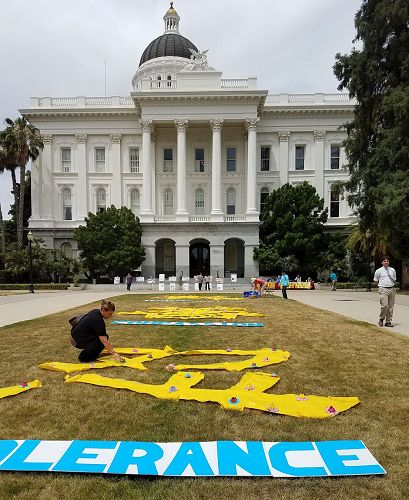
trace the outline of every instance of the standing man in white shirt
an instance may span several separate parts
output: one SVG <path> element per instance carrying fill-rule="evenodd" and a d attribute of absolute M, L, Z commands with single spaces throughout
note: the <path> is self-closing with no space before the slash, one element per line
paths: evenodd
<path fill-rule="evenodd" d="M 384 256 L 382 260 L 382 267 L 381 267 L 375 271 L 374 281 L 378 283 L 378 291 L 380 299 L 381 308 L 378 326 L 393 327 L 392 322 L 393 311 L 395 300 L 395 295 L 396 273 L 395 269 L 389 266 L 389 257 Z M 384 320 L 386 320 L 384 325 Z"/>

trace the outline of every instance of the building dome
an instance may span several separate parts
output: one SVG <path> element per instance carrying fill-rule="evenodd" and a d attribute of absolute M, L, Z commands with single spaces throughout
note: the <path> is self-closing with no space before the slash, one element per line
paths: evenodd
<path fill-rule="evenodd" d="M 197 51 L 197 48 L 191 41 L 179 34 L 173 33 L 167 33 L 169 34 L 164 34 L 158 37 L 149 44 L 144 51 L 140 60 L 140 66 L 147 61 L 155 58 L 166 57 L 179 57 L 189 59 L 191 55 L 190 49 Z"/>
<path fill-rule="evenodd" d="M 171 2 L 170 7 L 164 16 L 165 28 L 164 34 L 158 37 L 147 46 L 142 55 L 139 66 L 152 59 L 166 57 L 177 57 L 190 59 L 191 55 L 190 49 L 198 51 L 197 47 L 189 40 L 181 35 L 179 32 L 179 24 L 180 18 L 173 6 L 173 2 Z"/>

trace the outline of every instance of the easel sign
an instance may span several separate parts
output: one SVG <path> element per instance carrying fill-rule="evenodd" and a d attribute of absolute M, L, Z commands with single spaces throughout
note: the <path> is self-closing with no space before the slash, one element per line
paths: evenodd
<path fill-rule="evenodd" d="M 164 291 L 165 289 L 165 283 L 160 281 L 159 280 L 158 289 L 160 291 Z"/>

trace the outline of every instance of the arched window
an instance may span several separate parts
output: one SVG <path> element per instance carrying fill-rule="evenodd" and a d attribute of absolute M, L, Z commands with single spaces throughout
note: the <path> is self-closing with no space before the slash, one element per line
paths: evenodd
<path fill-rule="evenodd" d="M 266 208 L 268 196 L 269 196 L 269 189 L 265 187 L 261 189 L 260 194 L 260 214 Z"/>
<path fill-rule="evenodd" d="M 336 218 L 340 217 L 340 195 L 339 191 L 334 190 L 333 192 L 331 189 L 330 194 L 330 217 L 332 217 Z"/>
<path fill-rule="evenodd" d="M 169 75 L 167 77 L 167 86 L 170 87 L 172 86 L 172 81 L 171 83 L 172 77 L 173 76 Z"/>
<path fill-rule="evenodd" d="M 134 215 L 139 215 L 140 211 L 140 193 L 138 189 L 137 188 L 133 188 L 130 192 L 130 208 Z"/>
<path fill-rule="evenodd" d="M 226 214 L 229 215 L 234 215 L 236 212 L 236 194 L 234 188 L 229 188 L 226 193 Z"/>
<path fill-rule="evenodd" d="M 203 189 L 200 188 L 195 191 L 195 214 L 198 215 L 203 215 L 204 213 L 204 208 L 205 204 L 204 199 L 204 193 Z"/>
<path fill-rule="evenodd" d="M 63 216 L 63 220 L 72 220 L 72 192 L 70 188 L 64 188 L 62 191 L 62 200 Z"/>
<path fill-rule="evenodd" d="M 68 242 L 64 242 L 60 247 L 62 251 L 67 258 L 72 258 L 73 256 L 73 250 L 72 245 Z"/>
<path fill-rule="evenodd" d="M 166 188 L 163 194 L 163 214 L 166 215 L 173 215 L 174 211 L 173 202 L 173 192 L 171 188 Z"/>
<path fill-rule="evenodd" d="M 104 188 L 99 188 L 96 192 L 96 213 L 100 213 L 106 210 L 106 192 Z"/>

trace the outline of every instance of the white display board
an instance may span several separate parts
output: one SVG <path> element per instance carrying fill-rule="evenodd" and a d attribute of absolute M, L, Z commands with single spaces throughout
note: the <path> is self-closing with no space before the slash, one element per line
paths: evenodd
<path fill-rule="evenodd" d="M 159 274 L 159 276 L 158 281 L 160 282 L 164 282 L 165 280 L 165 274 Z"/>
<path fill-rule="evenodd" d="M 231 282 L 233 283 L 237 283 L 237 274 L 235 273 L 231 273 Z"/>
<path fill-rule="evenodd" d="M 206 442 L 176 442 L 164 443 L 129 441 L 91 441 L 69 440 L 65 441 L 27 440 L 0 440 L 0 471 L 40 472 L 65 473 L 140 475 L 176 477 L 253 476 L 276 477 L 310 477 L 315 478 L 333 476 L 356 476 L 359 482 L 362 475 L 384 475 L 386 472 L 361 440 L 353 440 L 305 442 L 220 441 Z"/>
<path fill-rule="evenodd" d="M 121 277 L 117 276 L 115 277 L 114 278 L 114 285 L 119 285 L 120 283 L 120 278 Z"/>
<path fill-rule="evenodd" d="M 223 291 L 223 283 L 217 283 L 216 286 L 217 286 L 217 290 L 219 291 Z"/>
<path fill-rule="evenodd" d="M 159 282 L 158 287 L 159 291 L 164 291 L 165 289 L 165 283 L 163 282 Z"/>
<path fill-rule="evenodd" d="M 183 290 L 185 291 L 189 291 L 189 282 L 184 282 L 183 285 Z"/>
<path fill-rule="evenodd" d="M 175 282 L 171 282 L 170 281 L 169 286 L 170 291 L 175 291 L 176 289 L 176 284 Z"/>

